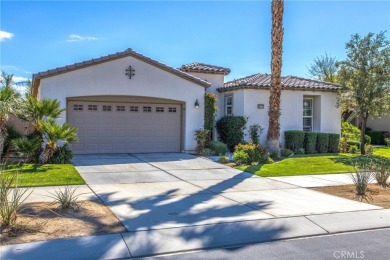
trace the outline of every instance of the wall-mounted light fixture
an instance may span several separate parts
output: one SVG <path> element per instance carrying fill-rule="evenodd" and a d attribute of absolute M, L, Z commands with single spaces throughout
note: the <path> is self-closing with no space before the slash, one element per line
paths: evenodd
<path fill-rule="evenodd" d="M 195 108 L 198 109 L 199 107 L 199 103 L 197 99 L 195 102 Z"/>

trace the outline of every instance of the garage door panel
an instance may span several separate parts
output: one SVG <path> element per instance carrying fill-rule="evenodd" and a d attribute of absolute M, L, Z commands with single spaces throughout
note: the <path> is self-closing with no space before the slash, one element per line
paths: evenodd
<path fill-rule="evenodd" d="M 79 143 L 73 144 L 72 147 L 74 153 L 107 153 L 126 152 L 130 153 L 139 152 L 180 152 L 181 114 L 181 106 L 172 104 L 134 104 L 130 103 L 90 102 L 68 101 L 68 122 L 72 125 L 78 128 Z M 82 110 L 74 110 L 75 105 L 78 107 L 82 106 Z M 111 111 L 102 111 L 105 109 L 111 109 Z"/>

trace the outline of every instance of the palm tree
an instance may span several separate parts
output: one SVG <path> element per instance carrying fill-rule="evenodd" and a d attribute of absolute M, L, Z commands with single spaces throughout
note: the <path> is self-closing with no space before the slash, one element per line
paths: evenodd
<path fill-rule="evenodd" d="M 0 159 L 3 152 L 5 139 L 7 134 L 7 123 L 11 115 L 15 115 L 17 111 L 18 107 L 18 102 L 19 94 L 14 90 L 12 86 L 13 80 L 13 75 L 7 75 L 6 73 L 2 72 L 0 80 L 1 87 L 0 90 Z"/>
<path fill-rule="evenodd" d="M 267 146 L 270 151 L 275 151 L 280 153 L 280 127 L 279 123 L 280 111 L 281 83 L 282 54 L 283 32 L 283 20 L 284 4 L 284 0 L 272 0 L 272 8 L 271 6 L 272 18 L 271 46 L 272 50 L 271 71 L 271 83 L 269 103 L 269 123 L 267 135 Z"/>
<path fill-rule="evenodd" d="M 45 99 L 39 100 L 31 95 L 27 95 L 27 96 L 23 105 L 22 114 L 18 116 L 24 120 L 29 122 L 33 125 L 34 129 L 34 133 L 36 133 L 41 136 L 43 131 L 40 129 L 40 121 L 44 121 L 52 119 L 56 119 L 66 110 L 60 108 L 60 102 L 57 100 Z"/>
<path fill-rule="evenodd" d="M 46 121 L 40 121 L 39 124 L 40 128 L 43 132 L 46 143 L 45 147 L 41 154 L 39 158 L 40 163 L 43 164 L 47 162 L 53 155 L 58 145 L 58 141 L 62 141 L 66 143 L 72 143 L 77 141 L 77 128 L 71 127 L 69 124 L 65 123 L 61 125 L 57 124 L 54 120 L 50 119 Z"/>

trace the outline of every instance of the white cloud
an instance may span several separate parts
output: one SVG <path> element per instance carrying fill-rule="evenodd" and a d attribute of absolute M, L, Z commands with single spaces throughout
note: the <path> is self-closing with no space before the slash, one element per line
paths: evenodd
<path fill-rule="evenodd" d="M 70 34 L 68 39 L 67 42 L 71 42 L 88 41 L 92 41 L 97 40 L 97 38 L 88 36 L 82 36 L 74 34 Z"/>
<path fill-rule="evenodd" d="M 13 38 L 14 34 L 9 32 L 4 31 L 0 31 L 0 41 L 4 41 L 4 40 Z"/>

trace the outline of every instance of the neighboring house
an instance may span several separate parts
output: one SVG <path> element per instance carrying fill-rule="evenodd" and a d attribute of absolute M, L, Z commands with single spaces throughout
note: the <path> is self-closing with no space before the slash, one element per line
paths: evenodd
<path fill-rule="evenodd" d="M 230 73 L 230 69 L 199 63 L 184 64 L 180 69 L 176 69 L 144 56 L 128 48 L 126 51 L 39 73 L 33 75 L 33 93 L 39 98 L 57 99 L 66 111 L 58 121 L 60 123 L 67 122 L 78 128 L 79 142 L 71 146 L 75 154 L 92 153 L 131 153 L 162 152 L 192 152 L 195 148 L 194 131 L 204 126 L 204 95 L 205 91 L 214 93 L 218 95 L 220 109 L 216 118 L 231 114 L 249 116 L 248 125 L 258 123 L 266 129 L 268 123 L 267 114 L 270 76 L 259 74 L 224 84 L 224 76 Z M 282 110 L 281 123 L 282 131 L 293 129 L 340 133 L 340 109 L 336 108 L 336 91 L 341 87 L 333 84 L 286 76 L 283 81 L 284 89 L 282 96 Z M 262 136 L 263 143 L 265 139 L 265 132 Z"/>
<path fill-rule="evenodd" d="M 374 119 L 370 117 L 369 118 L 367 122 L 367 127 L 371 128 L 374 131 L 383 131 L 390 132 L 390 109 L 387 114 L 380 117 Z"/>

